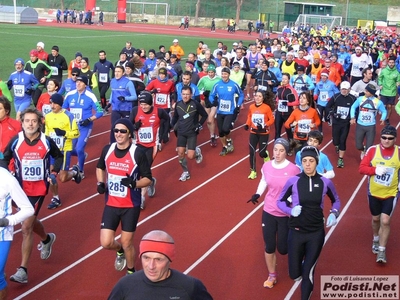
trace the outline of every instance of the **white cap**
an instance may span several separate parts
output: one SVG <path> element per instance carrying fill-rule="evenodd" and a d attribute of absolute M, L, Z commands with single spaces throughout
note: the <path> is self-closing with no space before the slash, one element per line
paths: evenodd
<path fill-rule="evenodd" d="M 351 87 L 349 82 L 347 81 L 343 81 L 340 86 L 340 89 L 350 89 L 350 87 Z"/>
<path fill-rule="evenodd" d="M 178 42 L 179 42 L 178 39 L 174 39 L 173 42 L 173 43 Z"/>
<path fill-rule="evenodd" d="M 324 76 L 329 77 L 329 74 L 325 71 L 323 72 L 321 72 L 321 76 Z"/>
<path fill-rule="evenodd" d="M 38 46 L 44 49 L 45 46 L 43 42 L 38 42 L 37 45 Z"/>
<path fill-rule="evenodd" d="M 233 46 L 238 46 L 238 44 L 239 43 L 235 42 L 234 41 Z"/>

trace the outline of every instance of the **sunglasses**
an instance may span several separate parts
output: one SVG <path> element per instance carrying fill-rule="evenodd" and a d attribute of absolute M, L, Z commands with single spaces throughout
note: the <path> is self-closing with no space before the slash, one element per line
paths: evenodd
<path fill-rule="evenodd" d="M 396 137 L 391 137 L 381 136 L 381 139 L 386 140 L 394 140 L 395 138 Z"/>
<path fill-rule="evenodd" d="M 78 76 L 78 74 L 71 74 L 71 76 Z"/>
<path fill-rule="evenodd" d="M 126 129 L 122 129 L 114 128 L 113 132 L 115 133 L 119 133 L 119 132 L 123 134 L 129 133 L 128 132 L 128 130 Z"/>

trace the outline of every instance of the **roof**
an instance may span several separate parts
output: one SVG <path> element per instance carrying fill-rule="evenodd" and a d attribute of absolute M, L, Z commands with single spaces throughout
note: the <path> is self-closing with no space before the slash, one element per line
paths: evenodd
<path fill-rule="evenodd" d="M 14 13 L 14 6 L 8 6 L 0 5 L 0 12 L 9 13 Z M 19 14 L 23 12 L 25 10 L 32 10 L 36 11 L 36 10 L 30 7 L 25 7 L 17 6 L 16 9 L 16 13 Z"/>
<path fill-rule="evenodd" d="M 300 2 L 286 1 L 282 1 L 285 3 L 294 4 L 303 5 L 320 6 L 326 6 L 333 7 L 337 5 L 322 3 L 310 3 Z"/>

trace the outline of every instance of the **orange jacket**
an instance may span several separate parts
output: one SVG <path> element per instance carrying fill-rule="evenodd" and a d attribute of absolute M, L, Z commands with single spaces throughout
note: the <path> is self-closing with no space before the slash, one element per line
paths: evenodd
<path fill-rule="evenodd" d="M 324 68 L 320 70 L 319 71 L 317 75 L 317 81 L 318 83 L 321 79 L 321 74 L 323 70 L 328 70 L 329 72 L 329 74 L 328 79 L 333 82 L 336 86 L 339 86 L 341 82 L 341 77 L 338 71 L 335 67 L 330 67 L 329 69 L 325 68 Z"/>
<path fill-rule="evenodd" d="M 268 105 L 264 103 L 257 107 L 254 103 L 249 107 L 248 114 L 246 122 L 246 125 L 250 127 L 251 133 L 256 134 L 269 134 L 271 125 L 274 124 L 275 119 L 271 109 L 269 105 Z M 259 123 L 266 129 L 266 133 L 260 133 L 256 132 L 257 128 L 257 123 Z"/>
<path fill-rule="evenodd" d="M 171 45 L 169 49 L 169 50 L 171 53 L 172 54 L 176 54 L 177 58 L 178 59 L 182 59 L 180 58 L 184 55 L 184 51 L 183 48 L 179 45 Z"/>
<path fill-rule="evenodd" d="M 294 138 L 300 140 L 308 140 L 308 132 L 312 130 L 317 128 L 321 123 L 320 119 L 317 112 L 315 108 L 309 107 L 306 111 L 302 111 L 298 108 L 293 111 L 285 123 L 284 126 L 289 129 L 294 121 L 298 122 L 297 123 L 294 130 Z"/>

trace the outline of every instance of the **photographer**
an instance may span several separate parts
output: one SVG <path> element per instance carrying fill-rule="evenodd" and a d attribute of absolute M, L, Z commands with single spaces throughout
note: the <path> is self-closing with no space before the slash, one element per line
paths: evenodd
<path fill-rule="evenodd" d="M 346 81 L 343 81 L 340 86 L 340 93 L 335 94 L 330 100 L 327 105 L 325 109 L 329 112 L 328 115 L 329 121 L 332 125 L 332 131 L 333 143 L 339 156 L 337 164 L 338 168 L 344 168 L 344 163 L 343 159 L 346 148 L 346 143 L 350 128 L 350 109 L 355 100 L 354 96 L 350 94 L 350 83 Z"/>

